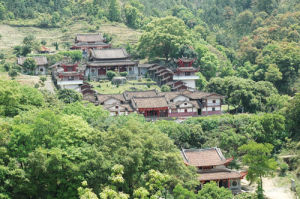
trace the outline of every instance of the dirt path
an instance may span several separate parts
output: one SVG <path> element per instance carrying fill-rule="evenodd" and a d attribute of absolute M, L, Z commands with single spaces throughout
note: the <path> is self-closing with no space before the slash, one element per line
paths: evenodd
<path fill-rule="evenodd" d="M 51 78 L 51 76 L 47 76 L 47 80 L 45 82 L 45 86 L 42 88 L 45 89 L 51 92 L 52 93 L 56 92 L 55 91 L 55 87 Z"/>
<path fill-rule="evenodd" d="M 263 183 L 264 195 L 265 195 L 270 199 L 294 199 L 295 197 L 293 193 L 291 191 L 289 186 L 280 186 L 277 184 L 278 180 L 276 176 L 275 178 L 263 178 Z"/>

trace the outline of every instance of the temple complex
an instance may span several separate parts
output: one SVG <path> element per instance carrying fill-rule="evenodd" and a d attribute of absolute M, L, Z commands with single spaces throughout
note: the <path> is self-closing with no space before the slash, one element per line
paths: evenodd
<path fill-rule="evenodd" d="M 241 180 L 246 176 L 247 172 L 240 172 L 231 170 L 227 168 L 228 164 L 234 159 L 232 158 L 226 159 L 219 148 L 213 147 L 215 148 L 199 149 L 182 149 L 181 152 L 184 162 L 187 165 L 196 167 L 199 175 L 198 178 L 201 184 L 200 188 L 206 183 L 211 181 L 215 181 L 220 187 L 224 187 L 230 189 L 234 194 L 241 193 Z"/>

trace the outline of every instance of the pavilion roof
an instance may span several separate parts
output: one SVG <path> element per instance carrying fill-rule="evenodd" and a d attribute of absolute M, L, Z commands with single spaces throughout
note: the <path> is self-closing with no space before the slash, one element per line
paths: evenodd
<path fill-rule="evenodd" d="M 99 60 L 103 60 L 120 59 L 125 59 L 129 58 L 129 56 L 125 49 L 119 48 L 121 49 L 95 49 L 91 50 L 91 57 Z"/>
<path fill-rule="evenodd" d="M 33 58 L 38 66 L 47 65 L 48 63 L 48 61 L 46 57 L 44 56 L 39 56 L 35 57 L 30 57 Z M 26 59 L 31 58 L 29 57 L 19 57 L 17 62 L 19 65 L 23 65 Z"/>
<path fill-rule="evenodd" d="M 199 177 L 198 175 L 198 180 L 201 181 L 221 180 L 230 179 L 240 179 L 244 177 L 245 175 L 245 174 L 235 171 L 229 170 L 229 169 L 215 170 L 213 169 L 209 171 L 204 173 L 200 172 Z"/>
<path fill-rule="evenodd" d="M 223 165 L 226 163 L 226 159 L 219 148 L 213 147 L 215 148 L 199 149 L 182 149 L 182 151 L 181 152 L 184 159 L 184 162 L 189 165 L 198 167 L 207 166 L 212 166 Z"/>
<path fill-rule="evenodd" d="M 102 34 L 100 33 L 96 33 L 98 34 L 77 34 L 75 39 L 76 43 L 81 42 L 103 42 L 105 40 Z"/>

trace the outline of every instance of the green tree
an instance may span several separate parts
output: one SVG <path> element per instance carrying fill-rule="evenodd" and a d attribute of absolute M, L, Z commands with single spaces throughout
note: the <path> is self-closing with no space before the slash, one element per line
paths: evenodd
<path fill-rule="evenodd" d="M 258 192 L 259 198 L 263 198 L 262 194 L 263 190 L 262 177 L 268 176 L 273 173 L 276 169 L 277 168 L 277 164 L 275 160 L 271 157 L 271 153 L 273 149 L 273 145 L 266 143 L 268 144 L 257 143 L 254 141 L 250 141 L 249 143 L 244 145 L 239 148 L 239 151 L 244 154 L 243 159 L 243 163 L 249 167 L 248 172 L 247 179 L 251 181 L 252 182 L 258 182 Z"/>
<path fill-rule="evenodd" d="M 188 35 L 187 29 L 183 21 L 175 17 L 167 17 L 163 18 L 155 19 L 151 22 L 145 27 L 145 31 L 142 35 L 139 41 L 138 50 L 151 58 L 158 57 L 164 57 L 166 61 L 169 61 L 169 58 L 173 58 L 178 51 L 181 45 L 190 44 L 189 37 L 189 33 Z"/>
<path fill-rule="evenodd" d="M 271 82 L 274 83 L 282 79 L 282 74 L 279 69 L 275 64 L 271 64 L 271 66 L 270 64 L 265 74 L 265 78 L 266 80 Z"/>
<path fill-rule="evenodd" d="M 221 187 L 221 188 L 217 186 L 216 182 L 211 181 L 213 182 L 207 183 L 205 184 L 202 189 L 198 192 L 197 197 L 197 199 L 232 199 L 233 197 L 233 196 L 230 190 L 223 187 Z"/>
<path fill-rule="evenodd" d="M 36 61 L 32 58 L 28 58 L 24 61 L 23 66 L 23 67 L 26 72 L 26 73 L 31 74 L 33 75 L 37 66 Z"/>
<path fill-rule="evenodd" d="M 110 2 L 108 12 L 108 19 L 111 21 L 116 21 L 116 22 L 120 21 L 121 17 L 120 10 L 120 2 L 117 0 L 110 0 Z"/>
<path fill-rule="evenodd" d="M 0 2 L 0 20 L 1 20 L 5 19 L 6 13 L 6 9 L 2 2 Z"/>
<path fill-rule="evenodd" d="M 196 194 L 192 191 L 186 189 L 181 185 L 177 185 L 173 190 L 173 196 L 177 199 L 196 199 Z"/>
<path fill-rule="evenodd" d="M 73 90 L 69 89 L 61 89 L 63 90 L 59 90 L 57 94 L 58 98 L 59 99 L 65 103 L 69 104 L 74 102 L 81 101 L 82 97 L 83 96 L 79 93 Z"/>
<path fill-rule="evenodd" d="M 300 93 L 297 93 L 290 101 L 285 112 L 286 119 L 287 123 L 288 130 L 290 131 L 291 135 L 291 136 L 299 138 L 300 136 Z"/>
<path fill-rule="evenodd" d="M 139 28 L 139 27 L 141 23 L 142 17 L 142 13 L 137 9 L 139 8 L 134 7 L 130 4 L 126 4 L 125 7 L 124 11 L 125 11 L 126 24 L 130 27 L 135 28 Z"/>
<path fill-rule="evenodd" d="M 258 69 L 260 69 L 266 72 L 266 78 L 271 76 L 278 80 L 273 82 L 277 89 L 282 93 L 291 93 L 291 88 L 294 83 L 299 76 L 300 60 L 299 54 L 300 50 L 300 47 L 293 43 L 288 43 L 282 42 L 284 43 L 275 43 L 267 45 L 257 59 L 258 65 L 259 65 Z"/>
<path fill-rule="evenodd" d="M 196 86 L 198 90 L 204 90 L 204 88 L 205 88 L 207 84 L 207 80 L 206 79 L 202 74 L 203 73 L 199 72 L 195 74 L 200 78 L 196 80 Z"/>
<path fill-rule="evenodd" d="M 14 81 L 6 81 L 0 80 L 0 115 L 10 117 L 12 117 L 18 114 L 19 112 L 23 111 L 27 111 L 34 108 L 35 107 L 41 107 L 44 105 L 44 101 L 43 96 L 38 90 L 27 86 L 22 86 L 18 83 Z"/>

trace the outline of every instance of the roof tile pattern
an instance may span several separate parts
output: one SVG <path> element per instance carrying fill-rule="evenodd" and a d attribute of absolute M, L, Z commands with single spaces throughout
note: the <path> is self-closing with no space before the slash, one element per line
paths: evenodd
<path fill-rule="evenodd" d="M 39 66 L 46 65 L 48 64 L 48 61 L 46 57 L 44 56 L 41 56 L 37 57 L 31 57 L 37 62 L 35 63 Z M 23 65 L 26 59 L 30 58 L 28 57 L 20 57 L 19 59 L 18 57 L 18 62 L 16 62 L 20 65 Z"/>
<path fill-rule="evenodd" d="M 104 36 L 103 38 L 102 34 L 98 33 L 99 34 L 77 34 L 76 39 L 75 39 L 77 43 L 80 42 L 103 42 L 104 40 Z"/>
<path fill-rule="evenodd" d="M 227 170 L 229 171 L 214 172 L 208 173 L 203 173 L 199 174 L 198 179 L 200 181 L 204 181 L 217 180 L 232 179 L 236 179 L 244 177 L 238 172 L 236 171 Z"/>
<path fill-rule="evenodd" d="M 211 148 L 207 149 L 184 149 L 182 150 L 182 154 L 184 157 L 185 163 L 187 163 L 189 165 L 199 167 L 206 166 L 210 166 L 223 165 L 226 161 L 226 160 L 223 155 L 219 148 Z"/>
<path fill-rule="evenodd" d="M 94 59 L 101 60 L 106 60 L 121 59 L 125 59 L 129 58 L 129 56 L 126 51 L 125 49 L 94 49 L 91 51 L 91 55 Z"/>

